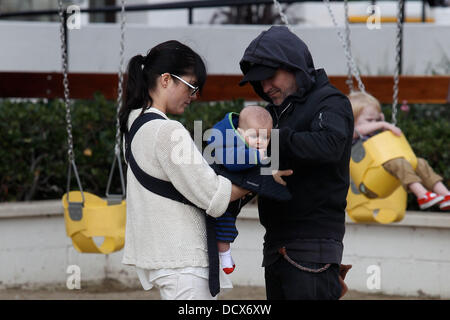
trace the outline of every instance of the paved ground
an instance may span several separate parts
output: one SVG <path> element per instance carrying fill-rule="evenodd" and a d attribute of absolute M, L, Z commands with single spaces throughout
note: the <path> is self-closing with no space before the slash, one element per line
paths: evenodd
<path fill-rule="evenodd" d="M 159 300 L 159 294 L 157 290 L 153 289 L 147 292 L 139 288 L 128 288 L 115 281 L 109 280 L 100 284 L 82 283 L 80 290 L 70 290 L 63 288 L 28 289 L 22 289 L 16 288 L 0 290 L 0 300 L 20 300 L 24 299 L 41 300 L 143 300 L 147 299 L 154 300 Z M 264 287 L 240 286 L 236 286 L 233 290 L 223 294 L 218 298 L 221 300 L 265 300 L 266 298 Z M 390 296 L 375 294 L 370 294 L 362 293 L 350 290 L 343 299 L 346 300 L 430 300 L 430 297 L 416 297 Z"/>

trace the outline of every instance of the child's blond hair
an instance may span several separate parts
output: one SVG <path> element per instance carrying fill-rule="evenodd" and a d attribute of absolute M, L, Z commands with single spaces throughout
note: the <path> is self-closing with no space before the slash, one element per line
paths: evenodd
<path fill-rule="evenodd" d="M 357 91 L 358 92 L 353 92 L 348 95 L 348 97 L 351 103 L 354 117 L 355 121 L 358 118 L 364 108 L 371 107 L 376 108 L 378 112 L 382 112 L 380 102 L 373 96 L 365 92 Z"/>

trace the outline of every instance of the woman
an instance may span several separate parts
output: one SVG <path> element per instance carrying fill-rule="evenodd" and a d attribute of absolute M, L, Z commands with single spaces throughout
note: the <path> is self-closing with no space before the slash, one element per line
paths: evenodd
<path fill-rule="evenodd" d="M 143 187 L 129 168 L 127 174 L 127 216 L 123 264 L 135 265 L 140 280 L 145 290 L 149 290 L 153 285 L 160 289 L 161 299 L 213 299 L 208 289 L 208 258 L 204 210 L 212 217 L 218 217 L 224 213 L 229 203 L 245 195 L 248 191 L 234 185 L 226 178 L 216 175 L 200 154 L 186 129 L 177 121 L 169 120 L 166 114 L 182 114 L 191 101 L 196 99 L 197 91 L 202 89 L 206 79 L 206 68 L 200 56 L 191 49 L 177 41 L 172 40 L 156 45 L 146 56 L 136 55 L 130 61 L 128 67 L 128 76 L 125 102 L 119 113 L 122 134 L 126 134 L 137 117 L 144 113 L 155 113 L 162 117 L 145 123 L 135 134 L 131 144 L 132 153 L 139 167 L 148 175 L 171 183 L 185 198 L 195 205 L 187 205 L 156 194 Z M 201 159 L 201 161 L 179 161 L 179 151 L 186 154 L 193 153 L 191 159 Z"/>

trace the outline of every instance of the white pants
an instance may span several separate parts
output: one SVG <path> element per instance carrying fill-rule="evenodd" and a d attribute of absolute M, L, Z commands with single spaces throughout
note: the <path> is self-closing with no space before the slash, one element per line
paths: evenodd
<path fill-rule="evenodd" d="M 217 296 L 213 298 L 209 291 L 209 285 L 208 280 L 193 274 L 187 273 L 176 273 L 160 277 L 154 280 L 154 285 L 159 289 L 162 300 L 217 300 Z"/>

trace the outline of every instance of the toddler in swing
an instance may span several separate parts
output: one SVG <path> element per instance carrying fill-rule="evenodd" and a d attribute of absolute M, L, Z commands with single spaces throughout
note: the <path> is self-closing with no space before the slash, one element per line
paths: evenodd
<path fill-rule="evenodd" d="M 442 182 L 443 178 L 434 172 L 425 159 L 417 157 L 417 168 L 414 170 L 410 163 L 406 160 L 402 158 L 393 159 L 383 164 L 383 168 L 398 179 L 399 179 L 403 187 L 407 192 L 411 192 L 416 196 L 420 209 L 424 210 L 438 204 L 441 210 L 450 210 L 450 192 Z M 381 106 L 378 100 L 370 94 L 361 92 L 353 92 L 348 96 L 352 106 L 354 117 L 354 128 L 353 145 L 360 139 L 364 141 L 381 131 L 389 130 L 399 137 L 402 133 L 400 129 L 392 124 L 384 121 L 384 116 L 381 110 Z"/>
<path fill-rule="evenodd" d="M 229 171 L 234 172 L 246 170 L 256 166 L 259 166 L 266 157 L 265 153 L 269 143 L 272 126 L 272 118 L 269 112 L 260 106 L 252 105 L 244 108 L 239 114 L 235 113 L 227 113 L 223 120 L 217 123 L 213 128 L 220 131 L 224 139 L 221 142 L 220 139 L 209 140 L 208 143 L 214 145 L 216 163 L 222 165 Z M 218 249 L 222 268 L 225 273 L 229 274 L 235 270 L 235 264 L 231 255 L 230 243 L 234 241 L 238 234 L 235 224 L 236 218 L 242 207 L 252 199 L 254 195 L 250 193 L 240 200 L 232 202 L 225 213 L 216 219 L 216 236 L 218 243 Z"/>

